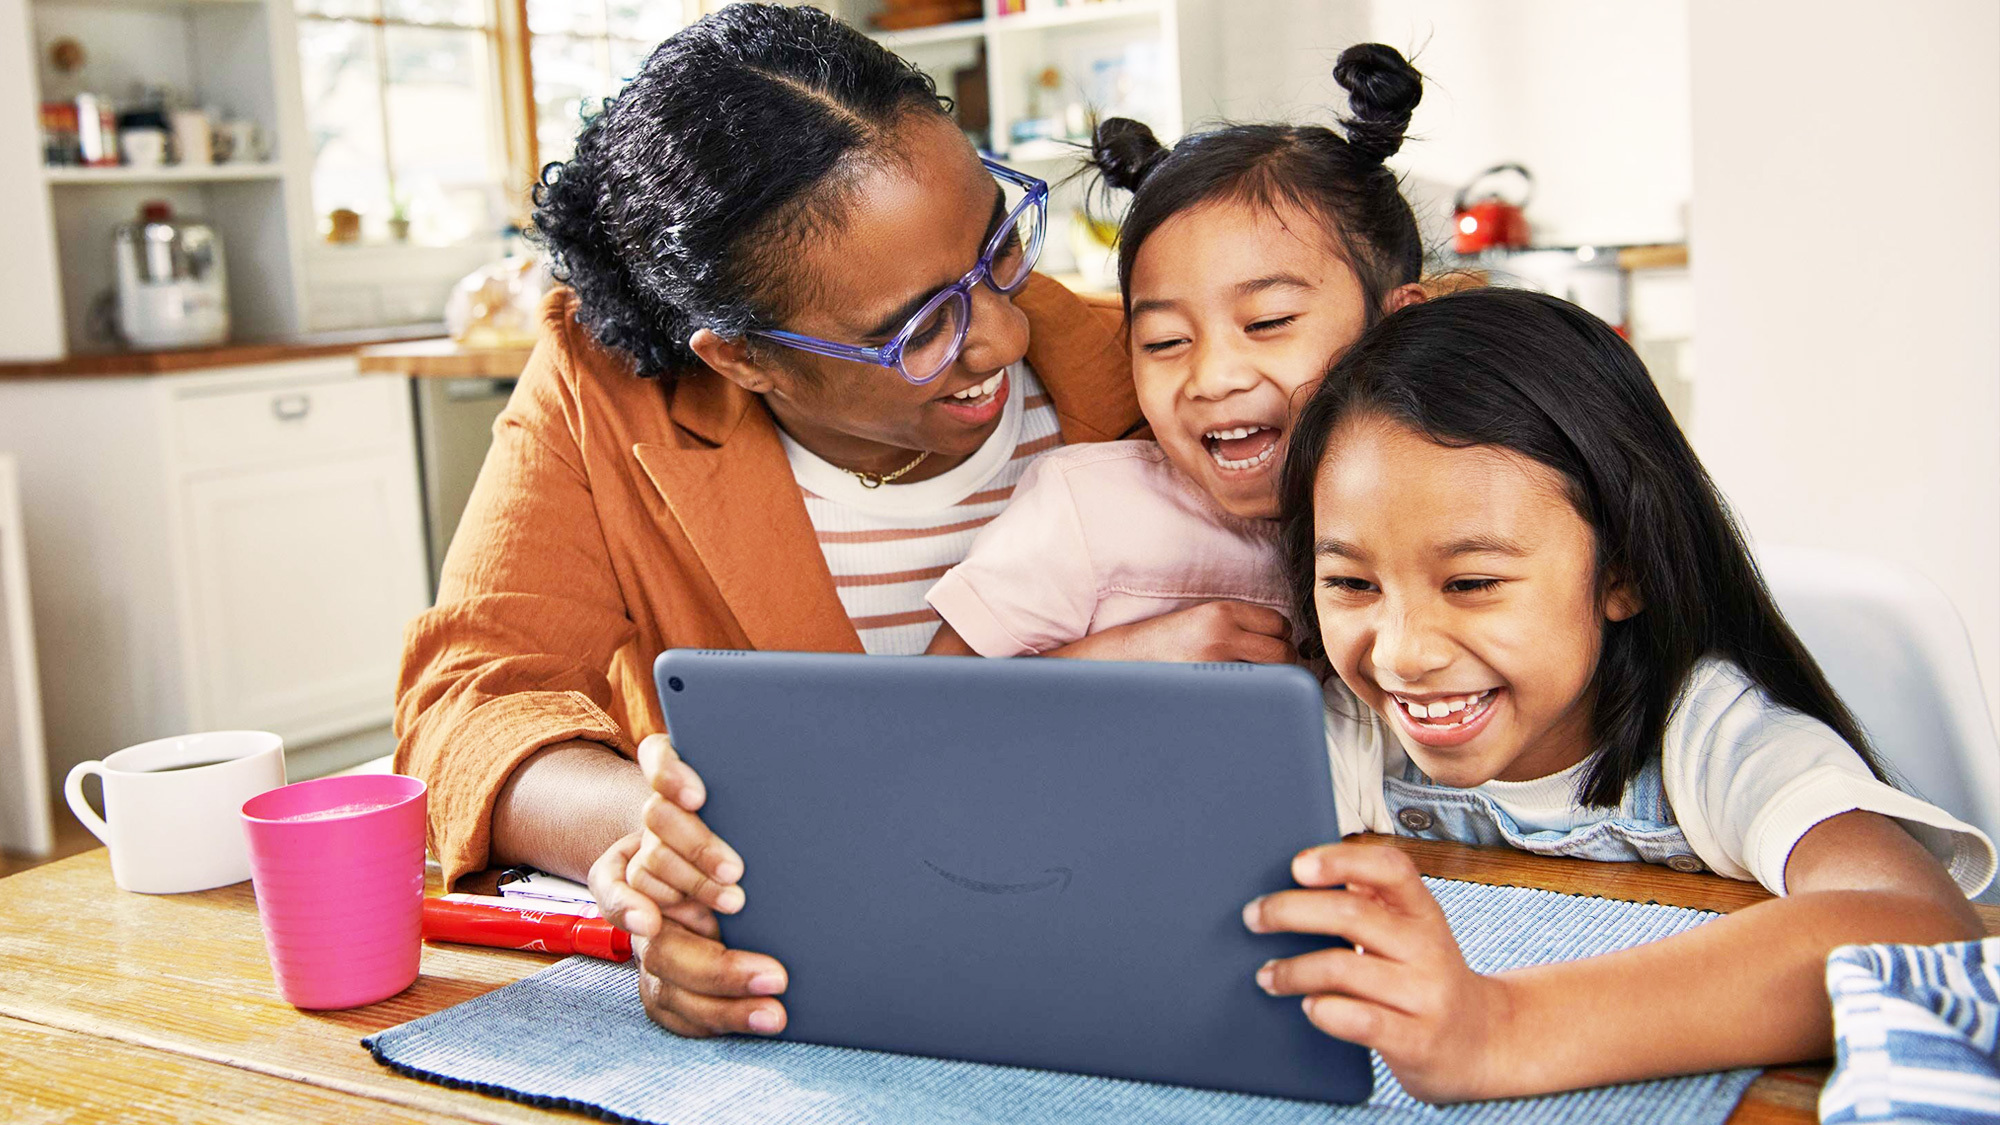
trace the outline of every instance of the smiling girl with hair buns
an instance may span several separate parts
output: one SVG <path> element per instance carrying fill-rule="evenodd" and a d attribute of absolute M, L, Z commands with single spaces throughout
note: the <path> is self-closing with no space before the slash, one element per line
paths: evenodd
<path fill-rule="evenodd" d="M 1294 411 L 1304 392 L 1365 329 L 1389 311 L 1423 299 L 1417 284 L 1423 251 L 1416 221 L 1385 161 L 1398 150 L 1422 90 L 1421 75 L 1392 47 L 1363 43 L 1340 55 L 1333 75 L 1350 96 L 1340 131 L 1319 125 L 1234 124 L 1189 136 L 1168 150 L 1141 122 L 1113 117 L 1097 127 L 1090 161 L 1107 185 L 1133 193 L 1120 238 L 1119 274 L 1128 323 L 1136 397 L 1155 439 L 1076 446 L 1044 454 L 1022 478 L 1007 509 L 978 534 L 965 561 L 947 572 L 927 596 L 945 621 L 929 652 L 1009 656 L 1050 652 L 1096 659 L 1211 659 L 1281 663 L 1296 659 L 1276 538 L 1277 480 Z M 1207 637 L 1206 650 L 1189 655 L 1193 637 Z"/>

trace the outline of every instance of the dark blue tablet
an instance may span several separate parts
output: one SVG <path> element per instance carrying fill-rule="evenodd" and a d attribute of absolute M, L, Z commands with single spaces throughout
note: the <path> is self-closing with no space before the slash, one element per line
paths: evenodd
<path fill-rule="evenodd" d="M 1252 979 L 1262 962 L 1326 946 L 1329 939 L 1248 933 L 1240 909 L 1256 895 L 1289 887 L 1289 859 L 1300 849 L 1339 838 L 1318 683 L 1294 667 L 668 650 L 655 673 L 672 741 L 709 787 L 705 820 L 744 857 L 746 909 L 720 921 L 728 945 L 773 954 L 790 970 L 786 1039 L 1315 1100 L 1357 1103 L 1372 1090 L 1368 1051 L 1314 1030 L 1295 999 L 1266 997 Z"/>

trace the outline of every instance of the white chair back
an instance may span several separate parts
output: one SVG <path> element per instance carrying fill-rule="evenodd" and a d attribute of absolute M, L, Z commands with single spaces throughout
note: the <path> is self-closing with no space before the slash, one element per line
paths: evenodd
<path fill-rule="evenodd" d="M 1820 549 L 1773 546 L 1758 551 L 1760 565 L 1778 605 L 1903 787 L 2000 840 L 2000 749 L 1964 621 L 1943 591 L 1912 568 L 1868 557 Z"/>

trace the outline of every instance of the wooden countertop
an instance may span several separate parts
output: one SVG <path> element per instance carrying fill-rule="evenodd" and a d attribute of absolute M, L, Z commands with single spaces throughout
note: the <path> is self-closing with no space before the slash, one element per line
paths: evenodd
<path fill-rule="evenodd" d="M 388 329 L 375 329 L 314 334 L 283 340 L 241 342 L 205 348 L 72 355 L 59 360 L 22 363 L 0 363 L 0 380 L 26 378 L 129 377 L 180 373 L 214 368 L 282 362 L 356 353 L 364 348 L 386 342 L 437 337 L 439 325 L 431 324 Z"/>
<path fill-rule="evenodd" d="M 517 378 L 525 367 L 532 350 L 528 347 L 498 348 L 471 348 L 462 346 L 446 336 L 372 345 L 361 349 L 358 354 L 359 369 L 364 374 L 390 374 L 418 378 Z"/>
<path fill-rule="evenodd" d="M 1618 252 L 1618 262 L 1621 269 L 1628 271 L 1655 269 L 1684 268 L 1689 265 L 1689 252 L 1686 244 L 1661 244 L 1657 245 L 1623 247 Z"/>

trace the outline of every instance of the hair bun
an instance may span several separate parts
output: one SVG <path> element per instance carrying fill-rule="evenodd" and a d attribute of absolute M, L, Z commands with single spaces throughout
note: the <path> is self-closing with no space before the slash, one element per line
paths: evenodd
<path fill-rule="evenodd" d="M 1120 190 L 1135 191 L 1168 152 L 1146 124 L 1127 118 L 1110 118 L 1101 122 L 1094 131 L 1089 162 L 1097 168 L 1105 183 Z"/>
<path fill-rule="evenodd" d="M 1350 116 L 1342 120 L 1349 146 L 1378 162 L 1385 160 L 1400 149 L 1414 110 L 1422 97 L 1422 75 L 1395 49 L 1380 43 L 1366 43 L 1349 47 L 1338 57 L 1332 76 L 1348 92 Z"/>

